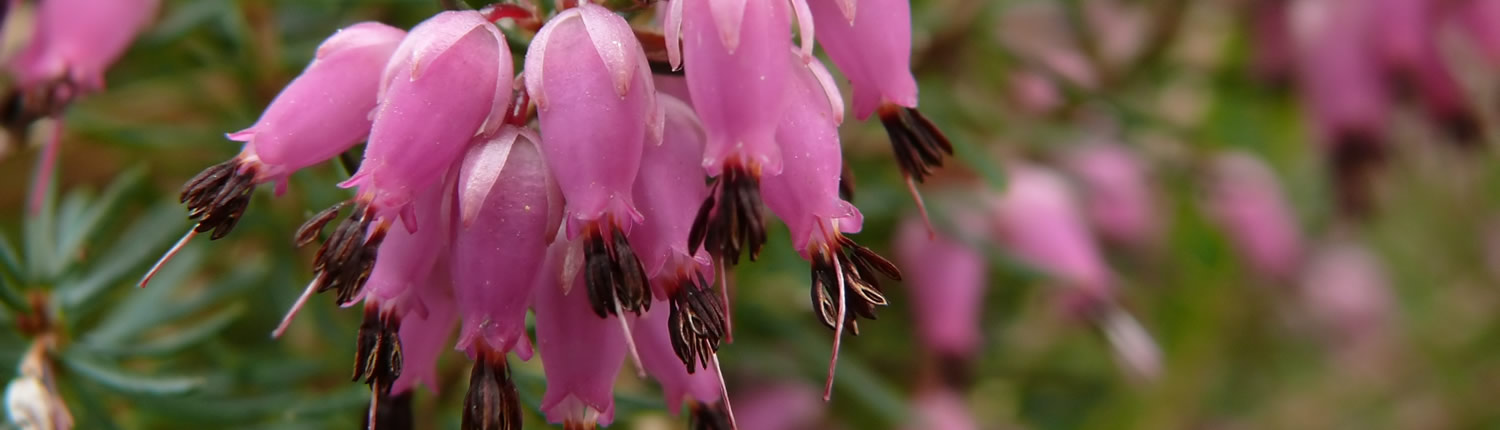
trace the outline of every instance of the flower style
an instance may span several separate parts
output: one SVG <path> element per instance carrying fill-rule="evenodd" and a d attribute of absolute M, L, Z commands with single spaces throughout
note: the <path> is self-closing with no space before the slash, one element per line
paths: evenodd
<path fill-rule="evenodd" d="M 158 269 L 197 233 L 211 232 L 210 239 L 221 239 L 233 229 L 249 205 L 251 192 L 258 184 L 275 182 L 278 195 L 285 190 L 288 178 L 295 171 L 327 161 L 362 141 L 370 132 L 369 114 L 375 107 L 380 78 L 379 69 L 385 65 L 406 33 L 402 30 L 375 22 L 362 22 L 340 30 L 320 45 L 313 61 L 271 103 L 258 121 L 249 128 L 228 135 L 231 140 L 246 142 L 242 151 L 232 159 L 204 170 L 184 185 L 179 201 L 189 206 L 189 217 L 197 223 L 148 273 L 140 283 L 143 287 Z"/>

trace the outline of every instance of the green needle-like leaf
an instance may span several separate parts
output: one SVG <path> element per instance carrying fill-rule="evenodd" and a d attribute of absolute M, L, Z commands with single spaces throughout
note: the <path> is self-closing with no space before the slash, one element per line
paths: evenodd
<path fill-rule="evenodd" d="M 219 312 L 203 321 L 197 322 L 185 328 L 160 337 L 139 343 L 125 345 L 113 348 L 101 346 L 87 345 L 81 345 L 93 352 L 104 355 L 131 356 L 161 356 L 175 353 L 206 340 L 215 335 L 230 325 L 239 317 L 243 315 L 246 308 L 242 306 L 235 306 Z"/>
<path fill-rule="evenodd" d="M 99 347 L 113 347 L 122 345 L 133 336 L 158 324 L 163 318 L 163 309 L 175 293 L 184 285 L 187 278 L 196 271 L 204 256 L 201 248 L 197 246 L 189 246 L 179 253 L 174 265 L 168 265 L 158 276 L 158 282 L 145 289 L 131 288 L 124 300 L 111 306 L 108 313 L 99 322 L 96 327 L 82 336 L 83 343 Z"/>
<path fill-rule="evenodd" d="M 67 368 L 109 390 L 128 395 L 171 396 L 177 396 L 189 393 L 201 387 L 205 379 L 201 377 L 175 376 L 148 376 L 136 374 L 84 357 L 77 353 L 63 354 L 62 361 Z"/>
<path fill-rule="evenodd" d="M 126 171 L 115 178 L 104 192 L 90 202 L 86 200 L 75 209 L 70 205 L 74 200 L 73 196 L 78 194 L 70 195 L 62 207 L 59 219 L 64 221 L 58 228 L 58 243 L 56 261 L 65 262 L 77 257 L 83 247 L 97 232 L 99 228 L 110 215 L 118 213 L 119 202 L 122 196 L 137 185 L 144 176 L 144 169 L 137 167 Z"/>
<path fill-rule="evenodd" d="M 17 282 L 24 282 L 29 280 L 21 258 L 5 234 L 0 233 L 0 279 L 8 279 Z"/>

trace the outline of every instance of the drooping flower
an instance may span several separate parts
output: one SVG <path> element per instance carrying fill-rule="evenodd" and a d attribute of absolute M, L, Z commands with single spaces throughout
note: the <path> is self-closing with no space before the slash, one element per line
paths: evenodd
<path fill-rule="evenodd" d="M 470 11 L 444 11 L 414 27 L 387 64 L 364 158 L 359 170 L 340 186 L 358 188 L 353 212 L 320 248 L 313 290 L 337 290 L 340 305 L 357 298 L 364 287 L 364 268 L 374 266 L 375 251 L 392 223 L 399 216 L 409 234 L 419 231 L 419 223 L 442 224 L 450 220 L 422 218 L 412 206 L 419 193 L 444 180 L 450 167 L 462 156 L 471 142 L 487 138 L 499 129 L 507 112 L 512 67 L 504 36 L 478 12 Z M 324 225 L 336 217 L 343 203 L 314 216 L 296 234 L 299 246 L 311 242 Z"/>
<path fill-rule="evenodd" d="M 1500 66 L 1500 3 L 1481 0 L 1461 1 L 1454 5 L 1453 13 L 1480 51 L 1496 66 Z"/>
<path fill-rule="evenodd" d="M 1248 154 L 1236 152 L 1219 156 L 1213 163 L 1213 175 L 1207 203 L 1209 214 L 1228 237 L 1231 244 L 1251 271 L 1273 281 L 1283 282 L 1292 279 L 1303 256 L 1302 233 L 1297 221 L 1273 172 L 1258 159 Z"/>
<path fill-rule="evenodd" d="M 231 140 L 246 142 L 242 151 L 232 159 L 204 170 L 184 185 L 179 201 L 189 206 L 189 217 L 197 223 L 148 273 L 140 283 L 143 287 L 161 265 L 198 233 L 211 232 L 211 239 L 220 239 L 232 230 L 248 207 L 251 191 L 259 184 L 275 181 L 278 195 L 285 190 L 288 178 L 295 171 L 327 161 L 363 141 L 372 126 L 368 115 L 375 108 L 381 70 L 405 35 L 405 31 L 375 22 L 362 22 L 340 30 L 321 44 L 312 62 L 271 103 L 258 121 L 249 128 L 228 135 Z"/>
<path fill-rule="evenodd" d="M 990 203 L 992 228 L 997 240 L 1008 253 L 1050 277 L 1078 300 L 1079 310 L 1090 314 L 1100 305 L 1113 299 L 1114 289 L 1112 276 L 1088 227 L 1078 203 L 1065 181 L 1056 173 L 1043 167 L 1028 165 L 1017 165 L 1008 170 L 1010 177 L 1004 193 Z"/>
<path fill-rule="evenodd" d="M 413 315 L 425 323 L 415 330 L 428 331 L 442 327 L 444 341 L 452 326 L 451 282 L 443 272 L 434 280 L 434 273 L 446 256 L 446 239 L 450 234 L 448 230 L 449 208 L 452 204 L 451 183 L 444 181 L 430 186 L 413 205 L 413 214 L 427 220 L 423 229 L 413 232 L 398 228 L 387 232 L 377 231 L 378 251 L 379 259 L 373 255 L 356 261 L 374 263 L 357 271 L 346 268 L 327 268 L 333 259 L 322 249 L 313 266 L 324 268 L 287 315 L 278 333 L 286 327 L 292 317 L 319 285 L 338 291 L 340 304 L 350 304 L 363 299 L 365 319 L 360 329 L 355 378 L 368 384 L 377 397 L 390 395 L 403 374 L 407 362 L 400 333 L 408 316 Z M 418 379 L 430 382 L 429 375 L 417 375 L 402 387 L 408 387 Z M 351 289 L 343 286 L 367 281 L 367 288 Z M 327 275 L 343 275 L 339 278 L 323 279 Z M 342 228 L 335 235 L 348 231 Z"/>
<path fill-rule="evenodd" d="M 526 316 L 532 293 L 542 273 L 548 242 L 556 234 L 562 204 L 537 143 L 540 139 L 529 130 L 506 126 L 495 139 L 471 147 L 459 171 L 457 213 L 451 245 L 451 265 L 441 270 L 450 271 L 464 324 L 456 346 L 474 360 L 463 411 L 463 428 L 475 430 L 520 428 L 519 396 L 510 378 L 506 354 L 513 351 L 523 360 L 529 360 L 533 353 L 526 329 Z"/>
<path fill-rule="evenodd" d="M 159 0 L 120 0 L 99 3 L 87 0 L 49 0 L 38 4 L 31 37 L 7 66 L 16 88 L 7 96 L 8 126 L 24 128 L 42 117 L 59 117 L 62 110 L 73 100 L 85 94 L 103 90 L 105 71 L 122 56 L 138 34 L 144 31 L 155 15 L 159 5 Z M 55 134 L 44 145 L 34 182 L 33 198 L 28 204 L 31 212 L 36 213 L 41 204 L 40 199 L 52 178 L 60 143 Z M 59 124 L 53 133 L 61 133 Z"/>
<path fill-rule="evenodd" d="M 1103 237 L 1120 243 L 1135 246 L 1149 245 L 1155 238 L 1160 228 L 1159 219 L 1144 163 L 1126 147 L 1118 144 L 1097 142 L 1084 145 L 1070 151 L 1065 155 L 1064 166 L 1082 185 L 1085 209 L 1092 225 Z"/>
<path fill-rule="evenodd" d="M 987 281 L 987 262 L 976 248 L 942 234 L 932 235 L 920 219 L 908 219 L 901 224 L 893 245 L 897 251 L 897 258 L 904 272 L 913 308 L 912 313 L 916 326 L 917 337 L 922 345 L 952 366 L 975 356 L 980 346 L 980 318 Z M 958 226 L 968 233 L 983 229 L 972 222 L 960 222 Z"/>
<path fill-rule="evenodd" d="M 968 410 L 960 393 L 945 389 L 929 389 L 917 395 L 912 404 L 916 417 L 913 424 L 906 428 L 930 430 L 975 430 L 980 428 L 972 414 Z"/>
<path fill-rule="evenodd" d="M 831 396 L 832 381 L 843 331 L 847 328 L 858 334 L 857 316 L 874 320 L 877 307 L 886 305 L 887 301 L 879 285 L 878 275 L 898 280 L 902 278 L 895 266 L 871 250 L 856 243 L 844 234 L 858 232 L 862 227 L 862 216 L 856 207 L 839 197 L 842 160 L 837 131 L 838 117 L 824 79 L 819 79 L 821 65 L 815 62 L 795 66 L 793 84 L 787 89 L 790 102 L 777 133 L 777 141 L 784 149 L 784 165 L 780 174 L 761 179 L 761 189 L 768 209 L 782 219 L 789 229 L 794 248 L 811 264 L 811 296 L 813 308 L 824 325 L 836 331 L 824 398 Z"/>
<path fill-rule="evenodd" d="M 526 57 L 526 89 L 537 105 L 543 151 L 566 201 L 564 212 L 567 240 L 578 240 L 584 252 L 583 270 L 592 307 L 600 319 L 626 310 L 638 314 L 650 306 L 649 281 L 626 235 L 642 218 L 631 195 L 645 145 L 657 145 L 661 138 L 662 118 L 647 61 L 627 21 L 607 9 L 587 2 L 554 16 L 537 34 Z"/>
<path fill-rule="evenodd" d="M 771 382 L 751 390 L 734 393 L 740 404 L 739 428 L 762 430 L 799 430 L 823 427 L 818 425 L 825 415 L 826 408 L 819 404 L 816 390 L 811 387 L 801 384 L 785 382 Z M 696 407 L 693 414 L 712 417 L 716 412 L 714 407 Z"/>
<path fill-rule="evenodd" d="M 910 3 L 906 0 L 861 0 L 853 7 L 854 2 L 835 0 L 812 0 L 809 5 L 819 31 L 819 42 L 831 59 L 850 81 L 853 89 L 853 109 L 856 117 L 862 120 L 877 112 L 888 134 L 897 159 L 914 199 L 921 205 L 921 199 L 913 182 L 921 182 L 943 164 L 944 155 L 952 155 L 953 149 L 946 137 L 916 109 L 918 104 L 918 90 L 911 68 L 911 47 L 912 39 Z"/>
<path fill-rule="evenodd" d="M 475 356 L 486 349 L 500 355 L 514 351 L 523 361 L 532 358 L 532 348 L 526 333 L 525 318 L 533 286 L 539 276 L 548 243 L 555 233 L 561 205 L 533 132 L 508 126 L 494 139 L 472 147 L 463 162 L 459 175 L 458 198 L 458 220 L 454 226 L 450 271 L 464 324 L 456 347 Z"/>
<path fill-rule="evenodd" d="M 1440 53 L 1438 44 L 1443 5 L 1429 0 L 1373 0 L 1371 9 L 1375 23 L 1368 28 L 1373 32 L 1368 39 L 1373 43 L 1370 47 L 1382 61 L 1388 80 L 1394 81 L 1397 86 L 1409 88 L 1434 122 L 1450 135 L 1455 143 L 1469 145 L 1477 143 L 1481 131 L 1477 116 L 1468 105 L 1462 88 Z"/>
<path fill-rule="evenodd" d="M 1361 244 L 1344 238 L 1337 238 L 1313 252 L 1299 280 L 1300 293 L 1305 308 L 1331 344 L 1333 351 L 1341 361 L 1357 370 L 1364 370 L 1379 363 L 1382 348 L 1386 348 L 1394 310 L 1389 282 L 1378 257 Z"/>
<path fill-rule="evenodd" d="M 533 307 L 536 319 L 537 346 L 540 351 L 544 373 L 549 382 L 540 407 L 550 423 L 563 423 L 566 428 L 591 428 L 595 423 L 606 425 L 613 421 L 614 409 L 612 389 L 627 351 L 624 335 L 606 318 L 599 318 L 595 315 L 582 278 L 567 279 L 562 272 L 569 244 L 564 240 L 556 240 L 550 248 L 533 296 Z M 625 317 L 613 315 L 609 318 Z"/>
<path fill-rule="evenodd" d="M 634 186 L 635 199 L 645 219 L 631 235 L 656 297 L 667 302 L 670 310 L 667 316 L 670 344 L 689 373 L 694 373 L 698 367 L 709 368 L 708 363 L 729 331 L 727 288 L 722 288 L 724 300 L 715 295 L 709 280 L 713 274 L 707 253 L 702 250 L 688 251 L 689 238 L 699 205 L 709 193 L 699 161 L 703 152 L 703 132 L 691 108 L 676 98 L 663 94 L 658 99 L 664 110 L 665 120 L 662 144 L 646 146 L 641 165 L 643 173 Z"/>
<path fill-rule="evenodd" d="M 717 178 L 711 195 L 702 202 L 689 249 L 695 251 L 701 245 L 726 265 L 736 264 L 742 254 L 754 261 L 766 239 L 763 210 L 758 186 L 760 179 L 781 173 L 783 154 L 774 136 L 787 102 L 786 88 L 791 82 L 791 15 L 791 8 L 786 1 L 706 0 L 673 0 L 666 22 L 667 44 L 673 65 L 682 64 L 693 104 L 707 136 L 702 162 L 709 175 Z"/>
<path fill-rule="evenodd" d="M 1316 137 L 1331 165 L 1341 208 L 1348 214 L 1366 213 L 1371 205 L 1370 176 L 1384 157 L 1386 142 L 1386 126 L 1391 103 L 1375 57 L 1367 45 L 1374 30 L 1372 15 L 1375 9 L 1362 0 L 1330 0 L 1297 3 L 1291 12 L 1297 49 L 1297 79 L 1315 129 Z"/>

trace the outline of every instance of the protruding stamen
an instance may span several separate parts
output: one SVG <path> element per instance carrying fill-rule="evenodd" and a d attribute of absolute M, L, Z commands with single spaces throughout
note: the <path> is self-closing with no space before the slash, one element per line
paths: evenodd
<path fill-rule="evenodd" d="M 61 142 L 61 135 L 64 129 L 62 120 L 60 116 L 54 116 L 52 130 L 43 146 L 43 151 L 37 166 L 30 199 L 28 203 L 28 214 L 35 215 L 39 214 L 48 190 L 52 186 L 53 174 L 57 162 L 56 160 Z"/>
<path fill-rule="evenodd" d="M 307 286 L 299 297 L 290 308 L 279 324 L 272 332 L 272 338 L 276 339 L 282 336 L 289 327 L 291 322 L 308 300 L 316 292 L 321 279 L 316 276 Z"/>
<path fill-rule="evenodd" d="M 164 265 L 165 263 L 173 258 L 198 233 L 196 229 L 190 229 L 187 233 L 174 244 L 148 271 L 138 283 L 138 287 L 144 288 Z"/>
<path fill-rule="evenodd" d="M 936 232 L 930 219 L 929 213 L 925 205 L 925 202 L 920 192 L 917 188 L 913 177 L 907 176 L 905 180 L 907 188 L 915 203 L 925 227 L 929 235 L 930 240 L 936 238 Z"/>
<path fill-rule="evenodd" d="M 838 288 L 837 296 L 837 315 L 835 331 L 825 386 L 825 391 L 823 398 L 825 402 L 830 401 L 841 342 L 844 327 L 847 320 L 847 304 L 845 294 L 845 288 Z M 834 271 L 837 285 L 844 285 L 844 273 L 841 264 L 835 264 Z"/>
<path fill-rule="evenodd" d="M 732 269 L 721 259 L 719 259 L 718 275 L 724 315 L 724 343 L 733 343 L 732 314 L 732 305 L 730 300 L 731 278 L 727 273 Z"/>
<path fill-rule="evenodd" d="M 638 377 L 643 379 L 647 376 L 644 368 L 641 362 L 640 355 L 628 323 L 625 319 L 625 314 L 622 309 L 617 296 L 614 305 L 615 317 L 619 324 L 630 356 Z"/>
<path fill-rule="evenodd" d="M 712 354 L 713 369 L 716 374 L 721 389 L 722 401 L 724 408 L 724 412 L 728 419 L 729 427 L 732 430 L 737 430 L 737 422 L 734 415 L 730 398 L 722 367 L 716 353 Z"/>
<path fill-rule="evenodd" d="M 825 401 L 830 399 L 834 374 L 843 333 L 846 326 L 855 336 L 859 334 L 856 318 L 876 319 L 876 308 L 889 304 L 878 284 L 877 273 L 896 280 L 900 280 L 900 273 L 894 265 L 869 249 L 859 245 L 849 238 L 839 235 L 829 243 L 811 251 L 811 292 L 812 304 L 822 323 L 835 331 L 825 390 Z M 859 299 L 850 303 L 851 298 Z"/>

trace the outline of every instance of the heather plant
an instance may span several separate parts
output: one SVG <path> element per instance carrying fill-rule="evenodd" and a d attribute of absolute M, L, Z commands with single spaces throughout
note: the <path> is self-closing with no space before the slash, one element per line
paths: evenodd
<path fill-rule="evenodd" d="M 0 98 L 0 367 L 5 413 L 0 429 L 359 428 L 925 429 L 1075 428 L 1477 428 L 1496 425 L 1493 346 L 1497 243 L 1494 156 L 1500 9 L 1489 0 L 1037 0 L 160 0 L 0 0 Z"/>

